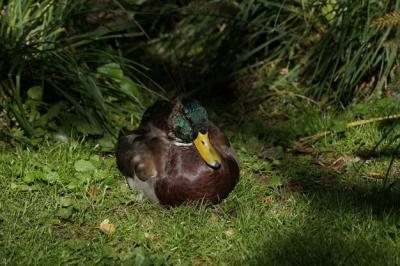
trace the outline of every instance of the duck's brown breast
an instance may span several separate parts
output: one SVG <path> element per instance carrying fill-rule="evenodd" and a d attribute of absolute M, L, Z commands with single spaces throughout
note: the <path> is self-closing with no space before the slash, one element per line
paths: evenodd
<path fill-rule="evenodd" d="M 239 167 L 236 159 L 232 153 L 227 153 L 220 147 L 216 147 L 218 153 L 221 155 L 222 163 L 220 169 L 214 169 L 206 164 L 199 154 L 196 148 L 193 146 L 182 147 L 182 146 L 171 145 L 169 153 L 169 159 L 165 166 L 164 172 L 162 177 L 158 179 L 155 185 L 155 191 L 161 205 L 175 206 L 185 202 L 196 202 L 217 203 L 228 196 L 233 189 L 237 182 L 239 177 Z M 222 148 L 230 149 L 228 146 Z"/>

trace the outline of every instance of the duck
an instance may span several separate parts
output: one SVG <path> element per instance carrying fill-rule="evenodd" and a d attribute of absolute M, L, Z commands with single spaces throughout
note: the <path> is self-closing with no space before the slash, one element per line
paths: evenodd
<path fill-rule="evenodd" d="M 197 100 L 189 99 L 177 99 L 172 101 L 162 100 L 157 101 L 145 111 L 137 129 L 120 133 L 116 146 L 116 160 L 118 168 L 125 177 L 130 188 L 139 190 L 154 203 L 163 206 L 178 206 L 184 203 L 198 203 L 215 204 L 219 203 L 228 196 L 238 182 L 240 170 L 239 161 L 228 139 L 216 125 L 209 120 L 207 111 Z"/>

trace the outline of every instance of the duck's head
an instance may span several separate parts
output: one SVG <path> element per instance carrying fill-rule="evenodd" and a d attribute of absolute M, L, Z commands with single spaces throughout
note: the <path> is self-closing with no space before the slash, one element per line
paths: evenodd
<path fill-rule="evenodd" d="M 211 144 L 208 135 L 208 114 L 204 107 L 203 108 L 197 100 L 187 100 L 185 101 L 177 101 L 175 104 L 169 119 L 170 137 L 179 143 L 194 144 L 203 160 L 210 166 L 217 170 L 221 165 L 221 159 L 219 155 Z"/>

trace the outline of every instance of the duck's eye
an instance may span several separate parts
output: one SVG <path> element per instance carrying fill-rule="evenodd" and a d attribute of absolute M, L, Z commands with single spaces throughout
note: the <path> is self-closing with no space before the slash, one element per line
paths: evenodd
<path fill-rule="evenodd" d="M 168 132 L 168 135 L 167 133 L 168 138 L 173 139 L 175 138 L 175 134 L 172 132 Z"/>
<path fill-rule="evenodd" d="M 201 127 L 203 128 L 200 128 L 199 132 L 203 134 L 206 134 L 208 130 L 207 129 L 206 127 Z"/>

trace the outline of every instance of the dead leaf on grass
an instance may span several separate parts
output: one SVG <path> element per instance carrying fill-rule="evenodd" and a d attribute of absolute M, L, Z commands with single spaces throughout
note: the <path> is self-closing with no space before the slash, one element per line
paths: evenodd
<path fill-rule="evenodd" d="M 334 170 L 335 172 L 339 174 L 343 173 L 346 169 L 347 168 L 347 164 L 345 158 L 343 156 L 339 156 L 330 164 L 330 168 Z"/>
<path fill-rule="evenodd" d="M 232 237 L 234 234 L 234 230 L 232 229 L 228 229 L 224 231 L 224 234 L 229 237 Z"/>
<path fill-rule="evenodd" d="M 377 172 L 369 172 L 371 173 L 367 173 L 366 172 L 365 177 L 369 178 L 378 179 L 384 179 L 385 177 L 385 175 L 381 173 Z"/>
<path fill-rule="evenodd" d="M 313 153 L 315 149 L 313 147 L 307 146 L 297 145 L 292 148 L 292 152 L 303 154 L 309 154 Z"/>
<path fill-rule="evenodd" d="M 202 259 L 198 257 L 196 257 L 193 264 L 195 266 L 199 266 L 206 265 Z"/>
<path fill-rule="evenodd" d="M 210 215 L 210 219 L 213 223 L 217 223 L 219 221 L 219 217 L 216 213 L 212 212 Z"/>
<path fill-rule="evenodd" d="M 273 197 L 271 196 L 264 196 L 262 199 L 262 201 L 264 204 L 268 204 L 269 205 L 273 203 Z"/>
<path fill-rule="evenodd" d="M 342 156 L 338 156 L 329 158 L 325 158 L 322 156 L 319 157 L 314 159 L 314 163 L 322 168 L 330 170 L 332 170 L 338 174 L 342 174 L 347 168 L 347 166 L 346 159 Z"/>
<path fill-rule="evenodd" d="M 88 194 L 92 197 L 96 197 L 96 195 L 97 195 L 99 191 L 99 187 L 97 186 L 95 187 L 89 188 L 87 191 Z"/>
<path fill-rule="evenodd" d="M 106 219 L 102 221 L 99 227 L 100 231 L 101 231 L 106 234 L 111 234 L 115 233 L 116 229 L 116 226 L 114 224 L 110 223 L 109 219 Z"/>

